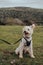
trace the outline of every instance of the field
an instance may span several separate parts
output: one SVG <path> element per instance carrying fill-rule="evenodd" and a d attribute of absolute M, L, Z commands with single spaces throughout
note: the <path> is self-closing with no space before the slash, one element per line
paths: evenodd
<path fill-rule="evenodd" d="M 43 26 L 36 26 L 35 31 L 34 29 L 33 40 L 33 44 L 34 54 L 36 58 L 34 59 L 30 58 L 28 54 L 25 54 L 23 59 L 19 59 L 18 57 L 14 52 L 14 50 L 18 47 L 19 43 L 19 42 L 16 44 L 13 43 L 15 42 L 22 37 L 22 30 L 23 26 L 0 26 L 0 39 L 3 39 L 1 40 L 0 40 L 0 65 L 11 65 L 10 63 L 14 58 L 15 60 L 15 64 L 12 65 L 42 65 L 43 65 Z M 5 40 L 11 43 L 12 45 L 7 44 L 3 41 L 2 40 Z"/>

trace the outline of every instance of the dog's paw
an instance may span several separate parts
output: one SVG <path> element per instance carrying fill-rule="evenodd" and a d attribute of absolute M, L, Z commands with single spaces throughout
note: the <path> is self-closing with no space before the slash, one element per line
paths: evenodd
<path fill-rule="evenodd" d="M 35 58 L 35 56 L 33 55 L 29 56 L 32 58 Z"/>
<path fill-rule="evenodd" d="M 15 54 L 18 55 L 18 52 L 15 51 Z"/>
<path fill-rule="evenodd" d="M 23 57 L 24 56 L 20 56 L 18 57 L 22 59 Z"/>

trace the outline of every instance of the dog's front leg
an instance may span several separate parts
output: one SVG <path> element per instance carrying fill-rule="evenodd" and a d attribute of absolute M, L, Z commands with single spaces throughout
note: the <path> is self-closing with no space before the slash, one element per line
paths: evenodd
<path fill-rule="evenodd" d="M 33 52 L 32 41 L 31 42 L 31 43 L 29 47 L 29 53 L 31 58 L 35 58 L 35 55 L 34 57 Z"/>
<path fill-rule="evenodd" d="M 23 58 L 23 44 L 21 42 L 19 46 L 15 51 L 15 53 L 18 55 L 19 52 L 19 58 Z"/>
<path fill-rule="evenodd" d="M 21 47 L 19 53 L 19 58 L 23 58 L 23 47 Z"/>

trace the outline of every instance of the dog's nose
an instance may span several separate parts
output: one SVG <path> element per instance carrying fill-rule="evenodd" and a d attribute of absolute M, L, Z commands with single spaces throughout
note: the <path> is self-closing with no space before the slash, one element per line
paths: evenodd
<path fill-rule="evenodd" d="M 26 31 L 23 32 L 26 33 Z"/>

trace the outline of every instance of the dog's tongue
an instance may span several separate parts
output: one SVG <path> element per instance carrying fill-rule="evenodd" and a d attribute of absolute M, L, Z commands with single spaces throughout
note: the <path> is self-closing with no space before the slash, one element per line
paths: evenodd
<path fill-rule="evenodd" d="M 29 34 L 27 32 L 24 34 Z"/>

